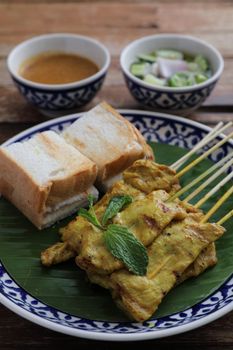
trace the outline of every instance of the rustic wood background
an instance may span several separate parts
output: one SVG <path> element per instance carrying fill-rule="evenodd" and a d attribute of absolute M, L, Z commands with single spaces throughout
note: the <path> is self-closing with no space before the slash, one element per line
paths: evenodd
<path fill-rule="evenodd" d="M 219 49 L 224 57 L 225 65 L 224 73 L 212 95 L 200 109 L 188 117 L 213 127 L 220 120 L 225 122 L 233 120 L 233 1 L 221 0 L 196 0 L 122 1 L 48 0 L 0 0 L 0 143 L 19 132 L 46 119 L 33 108 L 28 105 L 15 88 L 6 69 L 6 58 L 11 49 L 17 44 L 26 39 L 36 35 L 55 32 L 70 32 L 91 36 L 103 42 L 111 52 L 112 60 L 110 69 L 107 78 L 101 91 L 93 101 L 84 109 L 88 109 L 104 99 L 115 107 L 141 109 L 130 95 L 125 86 L 119 67 L 119 55 L 121 51 L 130 41 L 143 36 L 158 33 L 181 33 L 190 34 L 207 41 Z M 92 346 L 96 349 L 117 349 L 124 345 L 117 343 L 88 341 L 56 333 L 35 325 L 19 317 L 4 307 L 0 306 L 0 350 L 23 349 L 39 349 L 68 348 L 88 349 Z M 187 348 L 191 350 L 197 349 L 208 350 L 233 349 L 233 312 L 202 328 L 184 334 L 164 339 L 144 342 L 148 350 L 157 347 L 161 350 L 170 348 L 177 349 Z"/>

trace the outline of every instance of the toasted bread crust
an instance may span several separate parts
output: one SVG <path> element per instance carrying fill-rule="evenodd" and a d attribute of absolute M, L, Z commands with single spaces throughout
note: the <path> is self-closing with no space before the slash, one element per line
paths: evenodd
<path fill-rule="evenodd" d="M 40 187 L 34 182 L 33 178 L 28 175 L 21 167 L 10 158 L 3 148 L 0 148 L 0 167 L 1 171 L 0 176 L 0 193 L 12 203 L 30 220 L 38 227 L 41 227 L 43 212 L 44 204 L 48 196 L 52 183 L 48 183 L 46 187 Z"/>
<path fill-rule="evenodd" d="M 144 138 L 138 129 L 131 123 L 125 118 L 117 112 L 114 108 L 110 106 L 107 102 L 103 101 L 100 105 L 111 113 L 117 118 L 124 121 L 128 126 L 131 130 L 138 142 L 142 147 L 143 149 L 143 153 L 145 158 L 150 160 L 154 160 L 154 155 L 153 151 L 149 145 L 146 142 Z"/>
<path fill-rule="evenodd" d="M 23 166 L 17 161 L 17 157 L 12 156 L 5 147 L 0 147 L 0 193 L 16 206 L 32 223 L 40 229 L 44 226 L 45 219 L 45 215 L 49 215 L 47 212 L 48 208 L 52 208 L 63 201 L 84 192 L 93 185 L 97 174 L 97 168 L 94 163 L 82 155 L 74 148 L 67 144 L 63 141 L 65 150 L 62 149 L 62 145 L 55 141 L 53 142 L 49 135 L 43 133 L 36 136 L 39 142 L 39 146 L 48 154 L 55 159 L 61 164 L 61 168 L 69 165 L 69 171 L 65 170 L 52 175 L 49 174 L 47 180 L 43 184 L 36 181 L 30 172 L 25 170 Z"/>
<path fill-rule="evenodd" d="M 121 115 L 113 108 L 105 102 L 102 102 L 97 108 L 96 114 L 93 110 L 93 126 L 89 116 L 86 123 L 84 118 L 82 124 L 81 119 L 76 122 L 76 125 L 80 125 L 80 129 L 74 128 L 71 127 L 64 131 L 63 135 L 66 140 L 77 148 L 81 152 L 97 164 L 98 168 L 97 184 L 101 185 L 105 181 L 114 176 L 119 174 L 132 164 L 135 160 L 144 158 L 152 160 L 155 158 L 152 150 L 143 137 L 137 128 Z M 106 125 L 112 125 L 113 136 L 109 134 L 106 136 L 106 130 L 102 134 L 101 125 L 104 131 Z M 99 147 L 97 151 L 88 141 L 88 139 L 96 139 Z M 96 128 L 95 126 L 95 117 L 97 121 L 101 116 L 101 112 L 102 110 L 104 115 Z M 108 128 L 108 132 L 111 133 L 111 128 Z M 79 133 L 81 129 L 84 134 Z M 123 147 L 121 142 L 123 142 Z"/>
<path fill-rule="evenodd" d="M 127 126 L 129 133 L 129 137 L 133 140 L 137 141 L 138 144 L 142 147 L 141 151 L 135 150 L 137 149 L 132 149 L 127 152 L 126 151 L 119 157 L 117 157 L 113 160 L 105 164 L 102 174 L 98 174 L 98 178 L 100 181 L 104 181 L 109 178 L 123 171 L 129 167 L 135 160 L 143 158 L 154 160 L 154 155 L 151 147 L 147 144 L 145 140 L 139 131 L 135 126 L 122 116 L 113 108 L 108 104 L 106 102 L 102 102 L 100 105 L 106 110 L 108 111 L 121 121 L 123 121 Z"/>

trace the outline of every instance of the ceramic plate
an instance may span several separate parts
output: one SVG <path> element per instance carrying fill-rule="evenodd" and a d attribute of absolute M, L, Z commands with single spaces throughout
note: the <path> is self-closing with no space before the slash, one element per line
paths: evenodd
<path fill-rule="evenodd" d="M 25 270 L 20 272 L 20 264 L 17 264 L 17 259 L 27 258 L 28 251 L 30 251 L 30 257 L 34 264 L 31 271 L 41 269 L 37 250 L 36 254 L 32 242 L 28 242 L 28 249 L 21 251 L 21 243 L 16 241 L 24 234 L 26 240 L 34 236 L 40 249 L 40 237 L 43 241 L 43 234 L 30 235 L 30 230 L 35 229 L 26 219 L 5 201 L 0 198 L 0 222 L 0 237 L 5 245 L 4 252 L 0 250 L 0 300 L 2 304 L 21 316 L 33 322 L 50 329 L 71 335 L 86 338 L 112 341 L 143 340 L 168 336 L 194 329 L 210 322 L 224 315 L 233 309 L 233 279 L 231 263 L 221 264 L 221 258 L 218 265 L 204 276 L 198 277 L 197 282 L 188 281 L 173 292 L 169 293 L 164 304 L 150 320 L 143 323 L 130 322 L 120 316 L 110 315 L 115 313 L 115 309 L 108 293 L 97 287 L 86 286 L 83 274 L 69 265 L 54 268 L 53 273 L 59 275 L 62 268 L 70 275 L 77 273 L 77 280 L 81 274 L 83 293 L 82 305 L 75 311 L 69 305 L 69 295 L 67 295 L 67 304 L 61 301 L 61 295 L 54 298 L 51 290 L 51 298 L 44 298 L 39 286 L 44 282 L 36 280 L 31 280 L 31 290 L 28 283 L 29 276 L 25 279 Z M 163 161 L 163 150 L 167 153 L 164 157 L 169 164 L 169 149 L 179 150 L 178 147 L 190 149 L 205 136 L 210 129 L 204 125 L 182 118 L 158 113 L 129 110 L 119 110 L 123 115 L 135 125 L 149 142 L 158 142 L 163 145 L 157 148 L 160 149 L 159 161 Z M 48 121 L 22 132 L 5 143 L 5 145 L 29 138 L 36 133 L 50 129 L 59 132 L 76 120 L 80 115 L 76 114 Z M 229 142 L 212 155 L 210 159 L 215 162 L 233 150 L 233 143 Z M 232 234 L 221 241 L 219 248 L 221 256 L 227 256 L 227 250 Z M 96 295 L 102 303 L 99 307 L 100 312 L 90 309 L 89 300 L 94 299 Z M 12 217 L 7 216 L 8 210 L 15 214 L 15 228 L 11 230 L 12 224 L 8 219 L 12 221 Z M 52 287 L 48 278 L 47 295 Z M 177 311 L 174 299 L 180 304 Z M 172 159 L 175 153 L 171 151 L 171 161 L 177 159 Z M 193 299 L 188 296 L 193 289 Z M 70 286 L 71 290 L 75 290 L 76 286 Z M 90 293 L 86 292 L 86 288 L 90 288 Z M 188 302 L 182 304 L 182 298 Z M 50 272 L 42 272 L 47 274 L 47 278 Z M 95 303 L 95 309 L 99 306 Z M 22 225 L 28 229 L 23 229 Z M 74 280 L 70 279 L 69 283 Z"/>

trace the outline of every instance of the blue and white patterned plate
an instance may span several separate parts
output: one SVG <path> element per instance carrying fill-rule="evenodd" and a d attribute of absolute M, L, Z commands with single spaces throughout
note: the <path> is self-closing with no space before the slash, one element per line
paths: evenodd
<path fill-rule="evenodd" d="M 150 320 L 143 323 L 131 322 L 115 322 L 97 321 L 89 319 L 80 318 L 60 311 L 41 302 L 33 296 L 29 294 L 19 285 L 14 281 L 0 261 L 0 302 L 14 312 L 31 321 L 47 328 L 60 332 L 75 336 L 92 339 L 106 340 L 110 341 L 143 340 L 168 336 L 184 332 L 204 325 L 224 315 L 233 309 L 233 275 L 226 281 L 213 293 L 199 303 L 181 312 L 176 313 L 163 317 Z M 129 110 L 122 110 L 119 112 L 136 125 L 148 141 L 157 141 L 191 149 L 210 129 L 199 123 L 178 117 L 158 113 Z M 48 121 L 27 130 L 10 139 L 5 145 L 18 141 L 24 140 L 30 137 L 36 133 L 50 129 L 60 132 L 74 121 L 80 116 L 76 114 Z M 215 161 L 233 150 L 233 143 L 229 142 L 211 157 Z"/>

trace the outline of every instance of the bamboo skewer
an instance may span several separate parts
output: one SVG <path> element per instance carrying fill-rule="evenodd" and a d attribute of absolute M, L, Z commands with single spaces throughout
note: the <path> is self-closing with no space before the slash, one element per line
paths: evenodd
<path fill-rule="evenodd" d="M 198 183 L 206 177 L 211 174 L 217 169 L 223 165 L 223 166 L 183 200 L 183 201 L 188 202 L 203 190 L 207 186 L 219 176 L 233 164 L 233 158 L 232 160 L 233 153 L 230 153 L 225 157 L 208 169 L 202 174 L 192 181 L 179 191 L 169 198 L 169 201 L 176 199 Z M 170 166 L 172 168 L 176 170 L 193 154 L 200 149 L 205 145 L 212 140 L 227 128 L 233 124 L 232 122 L 229 123 L 222 127 L 222 122 L 220 122 L 212 131 L 205 136 L 203 140 L 196 145 L 193 149 Z M 175 175 L 179 178 L 183 175 L 193 167 L 203 160 L 210 154 L 216 150 L 225 143 L 233 136 L 233 132 L 227 136 L 212 147 L 203 154 L 196 159 Z M 224 185 L 231 179 L 233 178 L 233 172 L 231 172 L 217 185 L 213 188 L 202 198 L 193 206 L 197 208 L 201 206 Z M 225 193 L 215 204 L 204 216 L 201 221 L 201 223 L 205 223 L 233 193 L 233 186 L 225 192 Z M 233 210 L 231 210 L 217 222 L 220 225 L 224 223 L 233 216 Z"/>
<path fill-rule="evenodd" d="M 233 132 L 227 136 L 212 147 L 207 151 L 192 162 L 189 164 L 183 169 L 178 173 L 176 175 L 178 178 L 182 176 L 188 171 L 203 160 L 210 154 L 220 147 L 222 145 L 228 141 L 232 136 L 233 138 Z"/>
<path fill-rule="evenodd" d="M 203 197 L 194 205 L 195 208 L 199 208 L 201 206 L 213 195 L 223 186 L 232 178 L 233 178 L 233 172 L 232 172 L 229 174 L 213 188 Z"/>
<path fill-rule="evenodd" d="M 188 202 L 198 194 L 213 181 L 218 177 L 233 164 L 233 159 L 232 159 L 229 161 L 221 168 L 204 182 L 196 189 L 189 195 L 183 200 L 187 202 Z M 230 179 L 233 175 L 233 172 L 232 175 L 231 174 Z"/>
<path fill-rule="evenodd" d="M 228 189 L 228 190 L 215 204 L 204 216 L 201 221 L 201 223 L 205 223 L 219 208 L 232 194 L 233 192 L 233 185 L 232 187 Z M 223 218 L 220 220 L 221 221 Z"/>
<path fill-rule="evenodd" d="M 233 209 L 229 212 L 218 221 L 217 224 L 221 225 L 225 223 L 226 221 L 232 217 L 233 217 Z"/>
<path fill-rule="evenodd" d="M 208 143 L 211 139 L 210 138 L 211 136 L 216 137 L 216 133 L 217 135 L 218 131 L 220 132 L 224 131 L 221 129 L 223 122 L 219 122 L 215 127 L 215 128 L 210 131 L 196 146 L 186 154 L 170 166 L 175 170 L 177 170 L 188 158 L 198 150 Z M 228 124 L 224 126 L 228 128 Z M 219 129 L 222 130 L 220 131 L 219 130 Z M 231 121 L 230 123 L 232 123 Z M 224 129 L 225 131 L 225 128 Z"/>
<path fill-rule="evenodd" d="M 177 198 L 186 192 L 191 188 L 197 184 L 206 177 L 212 173 L 221 166 L 225 163 L 231 158 L 233 157 L 233 152 L 231 153 L 230 153 L 225 157 L 208 169 L 203 173 L 192 181 L 182 188 L 171 197 L 170 198 L 169 200 L 173 200 Z M 225 167 L 221 168 L 221 172 L 225 171 L 222 169 Z M 190 199 L 186 198 L 186 202 L 187 201 Z M 233 162 L 233 159 L 232 160 Z"/>

